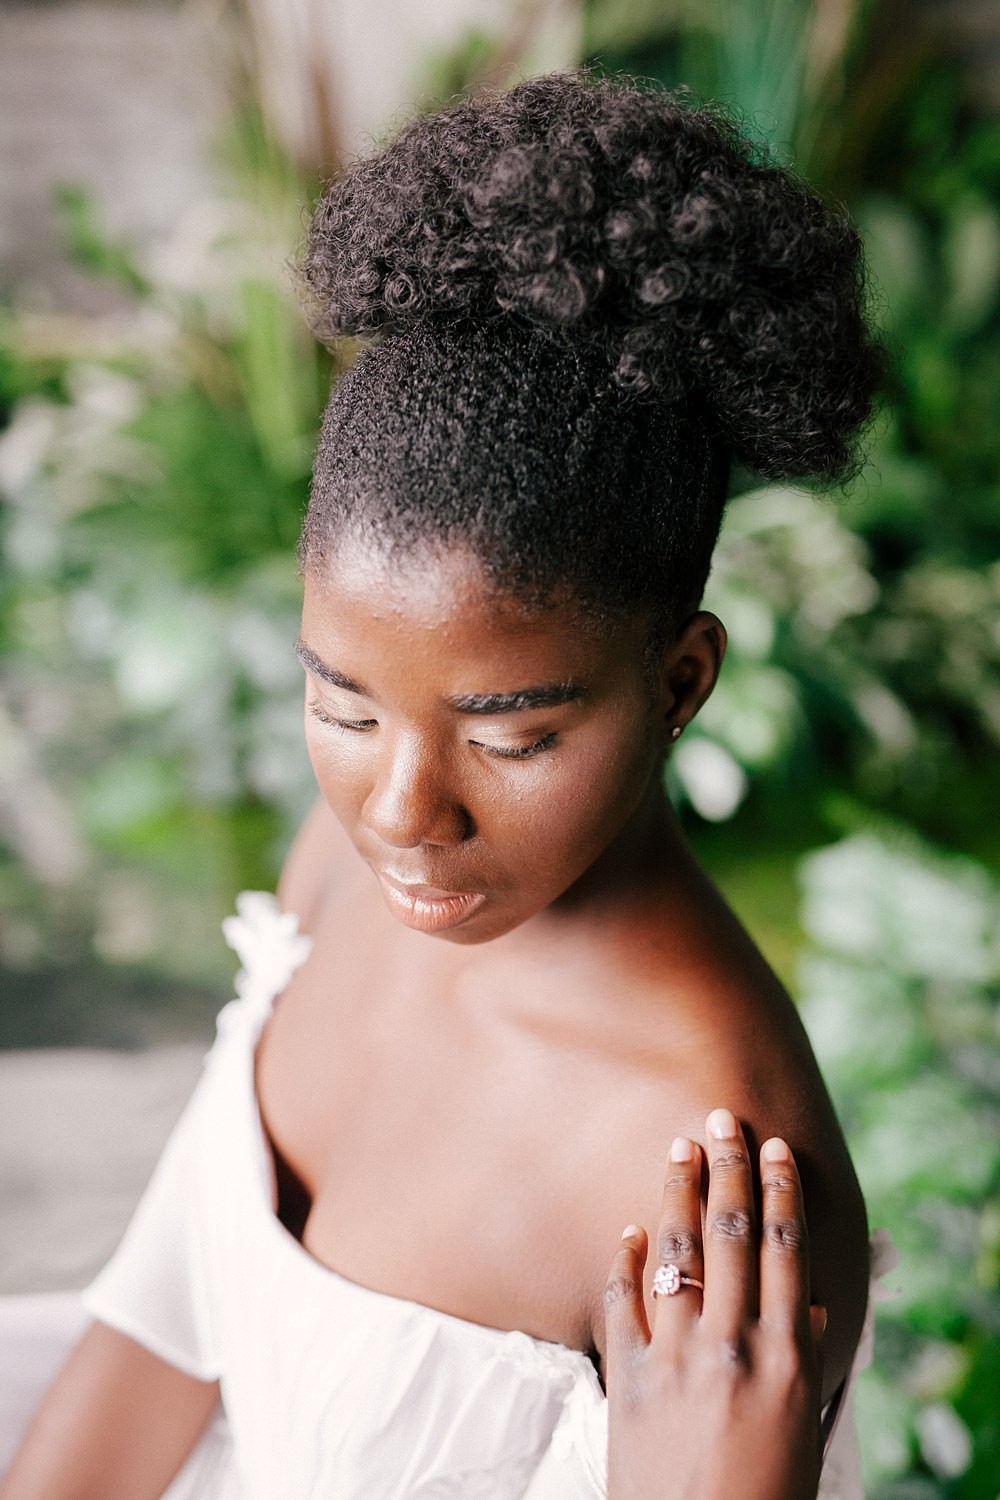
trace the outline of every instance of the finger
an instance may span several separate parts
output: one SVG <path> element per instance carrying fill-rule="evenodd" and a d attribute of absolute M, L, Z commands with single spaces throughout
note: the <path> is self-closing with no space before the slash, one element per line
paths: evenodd
<path fill-rule="evenodd" d="M 762 1221 L 760 1261 L 760 1314 L 763 1322 L 804 1335 L 809 1325 L 809 1275 L 808 1238 L 800 1180 L 792 1152 L 784 1140 L 775 1138 L 765 1142 L 761 1149 Z"/>
<path fill-rule="evenodd" d="M 606 1355 L 608 1382 L 613 1381 L 615 1370 L 627 1363 L 648 1346 L 650 1337 L 643 1296 L 643 1269 L 646 1261 L 647 1241 L 645 1230 L 635 1225 L 629 1225 L 623 1233 L 621 1244 L 613 1257 L 604 1293 L 606 1332 Z"/>
<path fill-rule="evenodd" d="M 702 1308 L 701 1288 L 690 1285 L 684 1278 L 704 1284 L 704 1272 L 701 1221 L 702 1152 L 697 1144 L 685 1137 L 678 1137 L 671 1146 L 664 1186 L 661 1214 L 655 1242 L 656 1269 L 654 1273 L 652 1291 L 658 1303 L 653 1333 L 657 1339 L 686 1337 L 692 1322 L 700 1316 Z"/>
<path fill-rule="evenodd" d="M 704 1245 L 706 1291 L 703 1314 L 724 1337 L 731 1338 L 757 1314 L 758 1259 L 753 1181 L 748 1152 L 742 1130 L 729 1109 L 715 1109 L 705 1122 L 708 1139 L 709 1183 Z"/>

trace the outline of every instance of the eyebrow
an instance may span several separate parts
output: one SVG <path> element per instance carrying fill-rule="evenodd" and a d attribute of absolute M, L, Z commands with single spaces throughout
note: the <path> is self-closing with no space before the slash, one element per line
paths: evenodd
<path fill-rule="evenodd" d="M 506 693 L 449 695 L 445 701 L 454 711 L 468 715 L 497 716 L 517 712 L 554 707 L 583 699 L 588 694 L 584 684 L 572 680 L 529 687 Z M 326 664 L 305 642 L 300 639 L 295 643 L 295 654 L 306 669 L 316 676 L 338 688 L 366 697 L 372 697 L 366 687 Z"/>
<path fill-rule="evenodd" d="M 295 644 L 295 653 L 300 662 L 309 672 L 336 687 L 366 697 L 372 697 L 364 685 L 356 682 L 344 674 L 329 666 L 302 640 L 298 639 Z"/>
<path fill-rule="evenodd" d="M 450 695 L 446 700 L 450 707 L 463 714 L 490 716 L 552 707 L 580 700 L 586 696 L 586 689 L 581 683 L 571 680 L 566 682 L 547 684 L 520 689 L 509 693 Z"/>

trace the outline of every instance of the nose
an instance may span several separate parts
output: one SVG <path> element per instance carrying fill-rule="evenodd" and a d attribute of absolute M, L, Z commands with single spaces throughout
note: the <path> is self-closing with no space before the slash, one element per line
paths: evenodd
<path fill-rule="evenodd" d="M 374 784 L 364 805 L 363 815 L 368 825 L 385 844 L 399 848 L 411 848 L 426 844 L 451 846 L 462 842 L 474 832 L 471 816 L 454 787 L 440 751 L 433 746 L 411 740 L 391 742 L 387 735 L 379 761 Z"/>

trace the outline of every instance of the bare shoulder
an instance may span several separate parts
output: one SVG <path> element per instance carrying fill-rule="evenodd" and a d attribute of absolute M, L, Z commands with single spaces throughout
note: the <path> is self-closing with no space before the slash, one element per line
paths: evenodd
<path fill-rule="evenodd" d="M 325 801 L 319 797 L 305 818 L 293 842 L 283 868 L 278 885 L 279 903 L 284 910 L 297 913 L 302 928 L 308 931 L 312 929 L 328 893 L 342 871 L 348 868 L 354 856 L 353 847 Z"/>
<path fill-rule="evenodd" d="M 667 1152 L 676 1134 L 702 1139 L 706 1115 L 719 1105 L 732 1109 L 744 1127 L 752 1154 L 771 1136 L 780 1136 L 790 1143 L 801 1171 L 809 1228 L 813 1300 L 828 1307 L 829 1323 L 825 1340 L 826 1388 L 830 1396 L 849 1369 L 862 1327 L 868 1297 L 868 1241 L 864 1203 L 840 1127 L 795 1005 L 718 893 L 691 915 L 685 940 L 672 948 L 669 968 L 657 960 L 655 945 L 637 944 L 647 961 L 627 971 L 628 1002 L 642 1022 L 641 1086 L 620 1079 L 620 1090 L 642 1106 L 621 1114 L 622 1133 L 615 1145 L 631 1158 L 613 1163 L 618 1176 L 615 1191 L 624 1219 L 643 1223 L 653 1235 L 658 1224 Z M 627 1206 L 619 1196 L 625 1184 L 634 1198 Z M 656 1267 L 654 1244 L 648 1274 Z"/>

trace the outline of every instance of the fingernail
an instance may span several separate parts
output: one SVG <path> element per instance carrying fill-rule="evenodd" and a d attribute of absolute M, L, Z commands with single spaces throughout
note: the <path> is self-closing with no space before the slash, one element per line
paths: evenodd
<path fill-rule="evenodd" d="M 791 1152 L 786 1142 L 779 1138 L 771 1138 L 763 1146 L 762 1151 L 763 1159 L 771 1163 L 786 1162 L 791 1161 Z"/>
<path fill-rule="evenodd" d="M 689 1138 L 679 1136 L 673 1142 L 670 1148 L 669 1157 L 670 1161 L 676 1163 L 689 1163 L 693 1161 L 695 1153 L 693 1143 Z"/>
<path fill-rule="evenodd" d="M 737 1121 L 731 1111 L 727 1109 L 715 1109 L 708 1116 L 706 1126 L 709 1136 L 715 1139 L 731 1139 L 736 1137 L 738 1133 Z"/>
<path fill-rule="evenodd" d="M 639 1233 L 640 1231 L 640 1226 L 633 1224 L 629 1224 L 622 1232 L 621 1239 L 624 1240 L 629 1238 Z"/>

